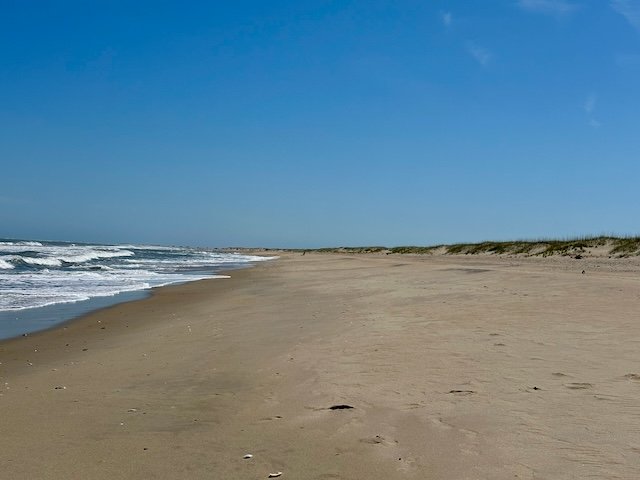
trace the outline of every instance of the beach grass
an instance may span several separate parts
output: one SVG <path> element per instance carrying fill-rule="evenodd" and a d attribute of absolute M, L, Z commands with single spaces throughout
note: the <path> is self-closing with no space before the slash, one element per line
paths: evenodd
<path fill-rule="evenodd" d="M 560 239 L 550 239 L 546 238 L 500 241 L 487 241 L 472 243 L 462 243 L 426 246 L 410 245 L 390 247 L 380 246 L 353 246 L 327 247 L 311 249 L 285 249 L 292 252 L 339 253 L 366 254 L 371 253 L 428 255 L 438 253 L 453 255 L 476 255 L 483 254 L 536 256 L 545 257 L 558 255 L 580 257 L 589 253 L 589 249 L 609 247 L 608 255 L 621 257 L 640 256 L 640 236 L 626 236 L 600 235 L 598 236 L 584 236 Z"/>
<path fill-rule="evenodd" d="M 629 237 L 625 238 L 616 238 L 613 242 L 614 246 L 611 251 L 612 254 L 616 254 L 620 256 L 640 255 L 640 237 Z"/>

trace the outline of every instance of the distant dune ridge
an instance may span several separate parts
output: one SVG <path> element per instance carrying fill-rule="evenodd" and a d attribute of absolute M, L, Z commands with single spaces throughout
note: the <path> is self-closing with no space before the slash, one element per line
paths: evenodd
<path fill-rule="evenodd" d="M 266 251 L 275 251 L 330 253 L 352 253 L 421 254 L 470 255 L 488 254 L 499 255 L 539 256 L 544 257 L 556 255 L 564 256 L 585 257 L 627 257 L 640 255 L 640 236 L 617 237 L 613 236 L 588 236 L 566 239 L 549 239 L 498 241 L 486 241 L 475 243 L 461 243 L 444 245 L 422 246 L 405 246 L 387 247 L 383 246 L 329 247 L 310 249 L 260 249 Z M 240 250 L 254 251 L 256 249 L 234 248 L 235 251 Z"/>

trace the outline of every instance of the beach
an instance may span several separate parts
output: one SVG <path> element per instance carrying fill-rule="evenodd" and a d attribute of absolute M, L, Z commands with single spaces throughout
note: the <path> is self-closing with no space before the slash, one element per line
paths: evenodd
<path fill-rule="evenodd" d="M 640 471 L 640 261 L 635 258 L 533 258 L 491 255 L 284 254 L 280 259 L 230 273 L 231 278 L 204 280 L 155 289 L 149 298 L 112 306 L 51 329 L 0 343 L 0 477 L 10 479 L 179 479 L 266 478 L 273 472 L 290 479 L 527 479 L 638 478 Z"/>

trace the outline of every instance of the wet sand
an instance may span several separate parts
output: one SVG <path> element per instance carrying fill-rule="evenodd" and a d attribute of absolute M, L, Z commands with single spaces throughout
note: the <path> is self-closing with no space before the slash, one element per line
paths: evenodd
<path fill-rule="evenodd" d="M 278 261 L 231 273 L 232 279 L 204 281 L 158 289 L 151 298 L 107 308 L 55 329 L 0 343 L 0 479 L 134 479 L 266 478 L 272 471 L 291 479 L 518 479 L 638 478 L 640 474 L 640 267 L 637 259 L 527 259 L 491 257 L 307 254 L 285 255 Z M 349 405 L 355 408 L 331 410 L 332 405 Z"/>

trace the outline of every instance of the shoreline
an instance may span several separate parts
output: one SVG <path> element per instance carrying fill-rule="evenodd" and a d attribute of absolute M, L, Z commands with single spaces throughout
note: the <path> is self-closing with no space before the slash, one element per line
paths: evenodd
<path fill-rule="evenodd" d="M 4 341 L 27 336 L 40 332 L 56 329 L 67 323 L 118 304 L 141 300 L 148 297 L 153 289 L 148 289 L 129 292 L 121 292 L 112 296 L 96 297 L 81 301 L 55 304 L 14 311 L 6 311 L 0 312 L 0 321 L 5 317 L 7 322 L 15 323 L 12 328 L 2 327 L 7 332 L 11 329 L 12 334 L 4 333 L 0 335 L 0 343 Z M 50 317 L 59 317 L 55 320 L 50 320 Z"/>
<path fill-rule="evenodd" d="M 130 291 L 125 291 L 112 295 L 91 297 L 85 300 L 74 302 L 62 302 L 44 306 L 11 311 L 0 311 L 0 321 L 16 324 L 11 327 L 3 327 L 7 332 L 11 331 L 14 333 L 0 333 L 0 343 L 7 340 L 28 336 L 40 332 L 54 329 L 93 313 L 119 304 L 133 302 L 146 299 L 153 295 L 156 290 L 168 287 L 182 285 L 188 283 L 207 280 L 227 280 L 218 276 L 228 276 L 232 272 L 254 267 L 256 263 L 232 268 L 223 268 L 211 273 L 216 277 L 186 281 L 182 281 L 154 287 Z M 55 320 L 50 319 L 57 316 Z"/>
<path fill-rule="evenodd" d="M 0 417 L 0 459 L 8 478 L 266 478 L 268 473 L 283 471 L 283 478 L 413 478 L 578 478 L 590 475 L 599 478 L 633 478 L 640 467 L 635 402 L 640 385 L 636 342 L 640 329 L 636 324 L 640 267 L 635 261 L 519 260 L 491 257 L 423 257 L 329 254 L 284 255 L 279 260 L 236 271 L 225 281 L 205 280 L 158 288 L 149 298 L 110 306 L 56 328 L 0 342 L 0 405 L 7 414 Z M 330 410 L 333 405 L 350 405 L 354 409 Z"/>
<path fill-rule="evenodd" d="M 123 292 L 110 297 L 95 297 L 86 301 L 76 303 L 90 303 L 94 300 L 111 300 L 120 295 L 140 296 L 139 298 L 110 302 L 105 306 L 94 308 L 92 307 L 87 311 L 56 322 L 49 327 L 44 328 L 11 337 L 0 338 L 0 353 L 6 345 L 30 339 L 48 341 L 49 336 L 59 335 L 70 329 L 74 332 L 88 326 L 94 322 L 93 316 L 99 318 L 94 321 L 102 323 L 102 318 L 121 315 L 120 308 L 126 311 L 128 305 L 142 306 L 146 302 L 152 301 L 157 296 L 171 295 L 175 289 L 178 294 L 186 286 L 203 283 L 228 281 L 237 277 L 237 273 L 254 268 L 259 264 L 249 267 L 226 270 L 221 270 L 215 275 L 229 275 L 229 278 L 209 278 L 160 286 L 132 292 Z M 217 287 L 215 283 L 205 287 L 213 292 L 224 289 Z M 195 290 L 203 290 L 202 285 Z M 136 326 L 134 323 L 124 327 Z"/>

